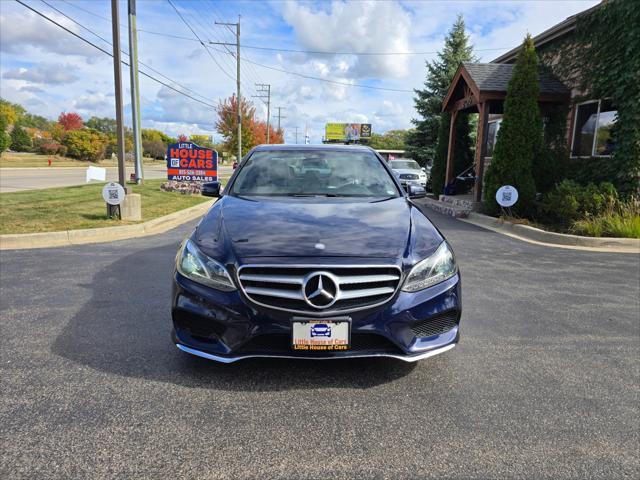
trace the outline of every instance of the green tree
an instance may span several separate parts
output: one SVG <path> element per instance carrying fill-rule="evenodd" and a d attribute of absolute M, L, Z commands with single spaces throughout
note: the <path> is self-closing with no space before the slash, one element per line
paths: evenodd
<path fill-rule="evenodd" d="M 11 133 L 11 145 L 12 149 L 18 152 L 25 152 L 30 150 L 32 146 L 31 139 L 28 134 L 22 126 L 18 125 L 14 125 L 14 127 Z"/>
<path fill-rule="evenodd" d="M 0 116 L 4 116 L 7 122 L 7 125 L 13 125 L 21 120 L 26 111 L 21 105 L 12 103 L 4 99 L 0 98 Z"/>
<path fill-rule="evenodd" d="M 110 135 L 116 135 L 117 127 L 117 123 L 115 119 L 109 118 L 107 117 L 101 118 L 93 116 L 85 123 L 86 127 L 96 130 L 96 131 Z"/>
<path fill-rule="evenodd" d="M 9 148 L 11 141 L 10 136 L 6 133 L 7 125 L 7 121 L 5 115 L 0 113 L 0 154 Z"/>
<path fill-rule="evenodd" d="M 383 134 L 379 134 L 373 133 L 368 144 L 371 148 L 378 150 L 382 149 L 393 150 L 406 150 L 405 140 L 410 131 L 406 130 L 390 130 Z"/>
<path fill-rule="evenodd" d="M 407 137 L 407 155 L 423 164 L 428 160 L 434 160 L 434 166 L 436 173 L 441 171 L 442 175 L 436 180 L 433 176 L 433 183 L 434 193 L 441 193 L 444 183 L 444 171 L 446 163 L 446 147 L 443 155 L 436 155 L 436 151 L 442 150 L 442 144 L 439 149 L 437 144 L 448 143 L 448 128 L 445 136 L 441 123 L 441 117 L 447 122 L 448 114 L 441 114 L 442 103 L 457 69 L 462 62 L 472 62 L 477 60 L 473 54 L 473 48 L 465 31 L 465 24 L 462 15 L 458 15 L 457 19 L 452 28 L 445 39 L 445 44 L 437 59 L 426 63 L 427 75 L 423 89 L 416 89 L 415 108 L 419 115 L 419 119 L 411 119 L 415 127 Z M 461 114 L 457 116 L 460 128 L 456 127 L 456 147 L 454 158 L 457 165 L 456 174 L 468 167 L 472 159 L 468 125 L 469 119 L 467 114 Z"/>
<path fill-rule="evenodd" d="M 157 140 L 143 140 L 142 143 L 144 155 L 157 159 L 163 159 L 167 151 L 167 145 L 161 141 Z"/>
<path fill-rule="evenodd" d="M 108 142 L 108 138 L 106 135 L 91 129 L 83 128 L 84 129 L 72 130 L 66 133 L 64 140 L 64 144 L 67 148 L 67 152 L 68 156 L 82 160 L 94 162 L 104 158 Z"/>
<path fill-rule="evenodd" d="M 159 141 L 164 143 L 167 145 L 171 143 L 176 143 L 178 139 L 170 137 L 163 132 L 158 130 L 150 129 L 142 129 L 141 135 L 143 140 L 152 141 Z"/>
<path fill-rule="evenodd" d="M 53 122 L 41 116 L 28 113 L 25 113 L 20 120 L 20 124 L 25 127 L 35 128 L 41 130 L 50 130 L 52 126 Z"/>
<path fill-rule="evenodd" d="M 213 148 L 213 144 L 210 139 L 210 135 L 190 135 L 190 140 L 195 143 L 200 147 Z"/>
<path fill-rule="evenodd" d="M 513 210 L 522 215 L 530 215 L 536 191 L 532 169 L 535 156 L 541 152 L 543 133 L 542 121 L 538 104 L 539 84 L 538 60 L 532 37 L 528 34 L 519 53 L 508 85 L 504 108 L 504 113 L 490 165 L 486 173 L 485 194 L 487 209 L 491 212 L 496 212 L 500 209 L 495 200 L 496 191 L 503 185 L 512 185 L 518 190 L 519 199 Z"/>

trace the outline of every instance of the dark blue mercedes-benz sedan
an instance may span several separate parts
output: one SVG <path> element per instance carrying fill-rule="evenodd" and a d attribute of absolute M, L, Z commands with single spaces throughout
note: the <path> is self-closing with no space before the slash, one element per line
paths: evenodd
<path fill-rule="evenodd" d="M 222 194 L 218 182 L 203 185 L 203 194 L 220 197 L 181 246 L 176 259 L 172 299 L 173 337 L 177 347 L 188 353 L 227 363 L 251 357 L 274 357 L 328 359 L 352 357 L 391 357 L 407 361 L 423 359 L 451 349 L 458 343 L 461 308 L 460 275 L 450 245 L 412 200 L 426 194 L 422 186 L 410 185 L 405 193 L 385 161 L 372 149 L 360 146 L 262 145 L 252 150 L 239 165 Z"/>

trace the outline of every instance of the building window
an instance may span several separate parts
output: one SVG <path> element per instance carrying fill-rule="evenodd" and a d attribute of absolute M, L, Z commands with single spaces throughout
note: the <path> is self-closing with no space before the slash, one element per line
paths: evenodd
<path fill-rule="evenodd" d="M 493 152 L 495 145 L 499 128 L 502 120 L 502 119 L 488 122 L 487 127 L 487 136 L 485 150 L 485 157 L 492 157 Z"/>
<path fill-rule="evenodd" d="M 612 106 L 610 101 L 606 100 L 595 100 L 577 104 L 572 143 L 571 156 L 576 157 L 607 156 L 611 155 L 614 147 L 611 131 L 616 119 L 617 112 Z"/>

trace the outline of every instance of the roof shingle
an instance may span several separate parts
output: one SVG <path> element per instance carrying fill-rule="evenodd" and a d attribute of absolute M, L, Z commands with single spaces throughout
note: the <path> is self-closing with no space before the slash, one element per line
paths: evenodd
<path fill-rule="evenodd" d="M 506 92 L 508 84 L 512 74 L 514 64 L 478 63 L 471 63 L 463 62 L 464 67 L 478 87 L 480 91 L 485 91 Z M 540 93 L 568 94 L 569 90 L 564 84 L 547 72 L 540 72 L 539 77 Z"/>

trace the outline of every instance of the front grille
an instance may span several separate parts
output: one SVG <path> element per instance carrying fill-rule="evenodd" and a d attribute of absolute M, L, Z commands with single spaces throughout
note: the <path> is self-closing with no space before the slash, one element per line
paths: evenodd
<path fill-rule="evenodd" d="M 400 179 L 412 180 L 416 180 L 419 179 L 419 175 L 417 174 L 400 174 Z"/>
<path fill-rule="evenodd" d="M 306 357 L 317 355 L 326 356 L 328 352 L 298 352 L 292 349 L 291 344 L 291 336 L 284 334 L 266 334 L 255 337 L 243 345 L 233 353 L 242 354 L 263 354 L 298 355 Z M 389 340 L 383 336 L 369 333 L 357 333 L 353 332 L 351 336 L 351 344 L 349 352 L 383 353 L 396 354 L 402 354 L 401 350 Z"/>
<path fill-rule="evenodd" d="M 456 326 L 459 312 L 456 310 L 449 310 L 449 311 L 442 313 L 430 318 L 422 320 L 411 326 L 411 328 L 415 335 L 420 338 L 424 338 L 439 335 L 447 332 L 451 330 Z"/>
<path fill-rule="evenodd" d="M 401 270 L 394 266 L 339 266 L 317 265 L 294 266 L 272 265 L 249 265 L 241 267 L 238 272 L 238 280 L 245 295 L 256 304 L 290 312 L 326 316 L 331 314 L 349 312 L 382 304 L 390 300 L 395 293 L 401 281 Z M 324 280 L 323 286 L 328 294 L 326 298 L 322 296 L 310 302 L 309 295 L 305 299 L 305 284 L 308 294 L 317 289 L 318 275 L 322 276 Z M 314 278 L 316 283 L 307 285 Z"/>

